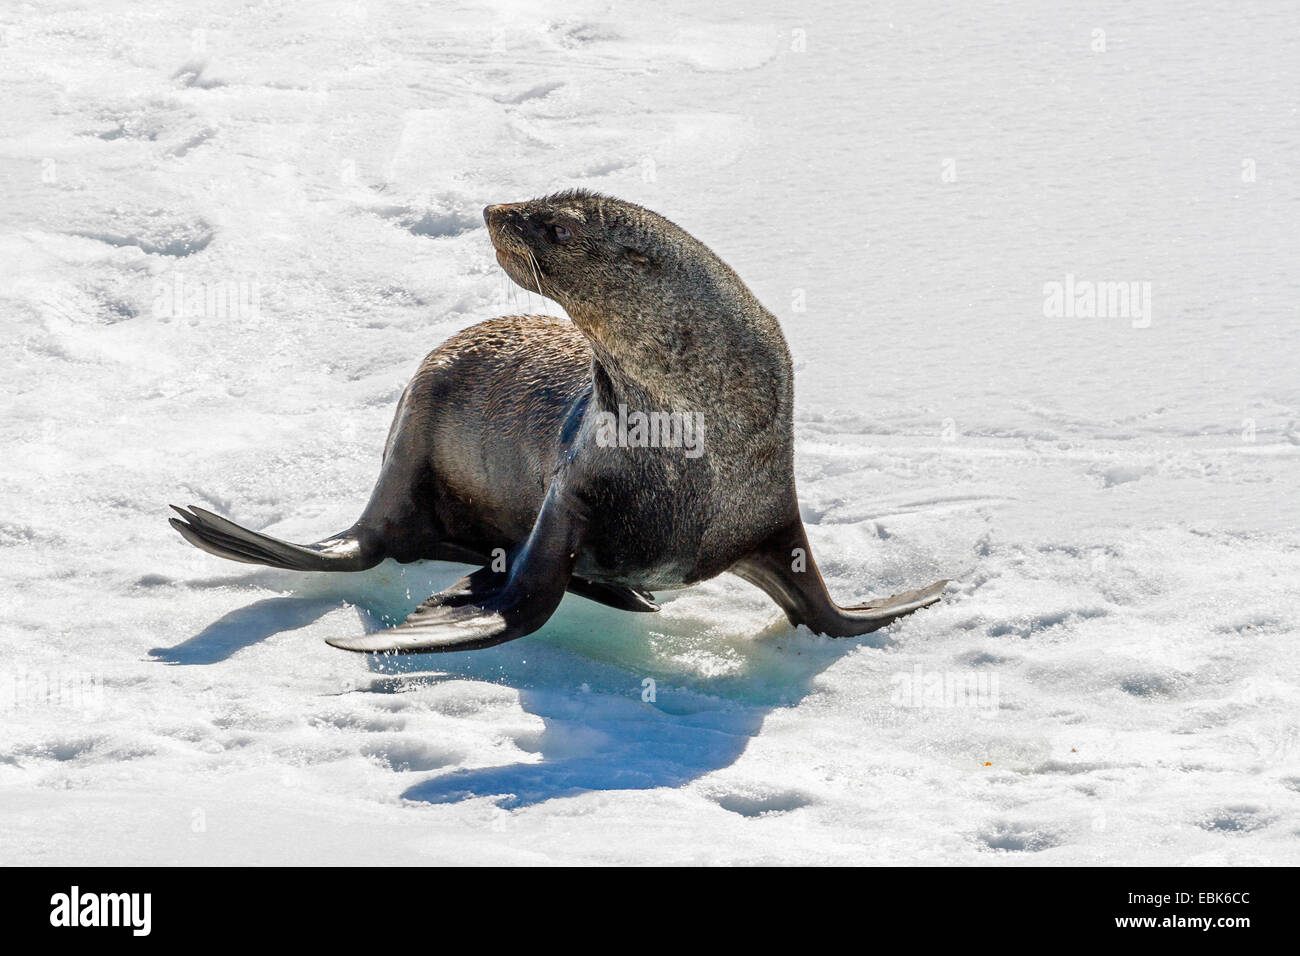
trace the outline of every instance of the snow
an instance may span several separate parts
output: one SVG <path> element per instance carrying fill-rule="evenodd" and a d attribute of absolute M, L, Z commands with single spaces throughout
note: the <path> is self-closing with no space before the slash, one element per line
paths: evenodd
<path fill-rule="evenodd" d="M 1300 611 L 1297 177 L 1298 14 L 1215 2 L 1126 6 L 887 4 L 612 5 L 600 2 L 141 4 L 104 0 L 7 6 L 0 16 L 0 302 L 4 453 L 0 482 L 0 863 L 525 863 L 1270 864 L 1300 862 Z M 559 309 L 510 285 L 494 262 L 478 210 L 578 184 L 654 207 L 712 245 L 780 318 L 798 365 L 797 466 L 804 519 L 833 593 L 844 603 L 952 577 L 946 600 L 872 637 L 837 641 L 790 629 L 764 595 L 730 576 L 669 596 L 660 615 L 625 615 L 570 597 L 541 634 L 477 653 L 393 659 L 346 655 L 323 642 L 400 616 L 464 568 L 389 563 L 355 576 L 305 575 L 226 563 L 189 547 L 167 526 L 167 503 L 198 504 L 288 540 L 315 540 L 349 525 L 369 494 L 397 395 L 423 355 L 454 331 L 498 313 Z M 1045 286 L 1070 282 L 1151 284 L 1147 315 L 1045 316 Z"/>

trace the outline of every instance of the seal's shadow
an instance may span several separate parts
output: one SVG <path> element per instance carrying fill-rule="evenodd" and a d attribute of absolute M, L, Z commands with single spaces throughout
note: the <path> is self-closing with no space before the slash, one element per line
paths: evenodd
<path fill-rule="evenodd" d="M 503 807 L 526 806 L 583 792 L 677 787 L 735 762 L 774 709 L 797 705 L 812 689 L 818 674 L 858 647 L 885 643 L 880 634 L 848 639 L 821 638 L 790 627 L 756 590 L 748 607 L 762 606 L 768 627 L 755 629 L 710 620 L 707 601 L 676 602 L 670 594 L 660 614 L 622 613 L 570 595 L 543 629 L 527 638 L 483 650 L 431 655 L 376 655 L 367 659 L 375 679 L 348 694 L 404 693 L 455 680 L 485 681 L 515 689 L 521 709 L 541 719 L 542 730 L 514 739 L 529 757 L 502 766 L 438 771 L 402 792 L 407 800 L 446 804 L 473 797 L 489 797 Z M 347 600 L 357 605 L 369 630 L 396 623 L 413 605 L 410 595 L 432 592 L 456 579 L 464 570 L 445 564 L 399 566 L 387 561 L 376 573 L 324 576 L 300 589 L 304 596 L 267 599 L 231 613 L 183 644 L 154 652 L 157 658 L 178 663 L 210 663 L 281 630 L 301 627 Z M 761 812 L 772 807 L 746 799 L 736 812 Z"/>
<path fill-rule="evenodd" d="M 217 663 L 225 660 L 239 650 L 282 632 L 305 627 L 338 606 L 338 598 L 278 597 L 259 601 L 229 613 L 182 643 L 171 647 L 158 647 L 149 651 L 152 658 L 163 663 L 192 665 Z"/>
<path fill-rule="evenodd" d="M 225 661 L 238 651 L 280 633 L 305 627 L 346 602 L 357 604 L 364 603 L 367 594 L 377 583 L 381 592 L 389 575 L 302 573 L 268 569 L 248 573 L 187 582 L 189 586 L 201 588 L 262 586 L 282 591 L 291 591 L 293 595 L 264 599 L 231 611 L 185 641 L 170 647 L 155 647 L 148 652 L 155 661 L 174 665 L 208 665 Z"/>
<path fill-rule="evenodd" d="M 659 593 L 664 609 L 655 615 L 621 612 L 569 595 L 543 629 L 525 639 L 481 650 L 437 655 L 374 656 L 368 660 L 378 679 L 359 693 L 398 692 L 416 685 L 458 680 L 486 681 L 516 689 L 521 709 L 541 719 L 541 731 L 515 740 L 528 758 L 499 766 L 439 771 L 402 792 L 405 799 L 444 804 L 474 797 L 489 797 L 503 807 L 521 807 L 583 792 L 677 787 L 736 762 L 774 709 L 796 705 L 810 693 L 819 674 L 862 644 L 884 644 L 882 635 L 832 640 L 790 627 L 767 598 L 736 579 L 738 609 L 716 591 L 685 602 Z M 771 796 L 737 805 L 737 813 L 787 808 L 779 782 L 773 782 Z M 727 606 L 726 621 L 709 616 L 711 601 Z M 747 627 L 738 621 L 755 617 L 768 626 Z"/>
<path fill-rule="evenodd" d="M 441 804 L 486 795 L 505 807 L 525 806 L 586 791 L 637 790 L 678 786 L 735 762 L 774 708 L 795 705 L 809 693 L 817 676 L 861 640 L 835 641 L 797 632 L 782 622 L 756 635 L 730 635 L 686 615 L 625 614 L 568 596 L 554 618 L 527 643 L 451 655 L 374 658 L 371 667 L 384 675 L 433 680 L 464 679 L 491 681 L 517 689 L 521 709 L 542 719 L 543 730 L 533 737 L 516 741 L 530 758 L 502 766 L 445 771 L 410 787 L 402 795 L 407 799 Z"/>

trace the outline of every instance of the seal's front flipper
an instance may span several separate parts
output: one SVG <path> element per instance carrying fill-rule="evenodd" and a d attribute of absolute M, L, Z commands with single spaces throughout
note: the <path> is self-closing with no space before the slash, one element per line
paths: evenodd
<path fill-rule="evenodd" d="M 363 636 L 326 639 L 333 646 L 350 651 L 410 653 L 459 651 L 484 648 L 525 636 L 541 627 L 554 611 L 565 593 L 567 581 L 548 567 L 546 575 L 538 575 L 539 568 L 535 566 L 508 576 L 483 567 L 429 598 L 396 627 Z"/>
<path fill-rule="evenodd" d="M 802 523 L 798 521 L 774 535 L 763 545 L 731 567 L 732 572 L 767 592 L 782 608 L 793 625 L 807 625 L 813 631 L 835 637 L 853 636 L 873 632 L 899 618 L 940 600 L 947 581 L 939 581 L 924 588 L 911 590 L 851 607 L 841 607 L 831 599 L 814 561 Z"/>
<path fill-rule="evenodd" d="M 572 582 L 572 570 L 585 524 L 577 507 L 559 503 L 560 493 L 552 485 L 528 539 L 508 560 L 508 573 L 493 572 L 490 567 L 481 568 L 428 599 L 399 625 L 390 629 L 356 637 L 326 639 L 330 645 L 350 651 L 410 653 L 459 651 L 484 648 L 528 635 L 542 626 L 555 610 Z"/>
<path fill-rule="evenodd" d="M 395 628 L 357 637 L 326 639 L 332 646 L 351 651 L 409 653 L 462 651 L 484 648 L 525 636 L 541 626 L 554 609 L 548 600 L 537 600 L 535 595 L 524 596 L 507 588 L 498 594 L 477 603 L 445 604 L 441 593 L 430 598 Z M 453 598 L 460 597 L 459 584 L 453 587 Z M 561 585 L 555 602 L 565 593 Z"/>
<path fill-rule="evenodd" d="M 949 580 L 944 579 L 922 588 L 901 592 L 886 598 L 876 599 L 867 603 L 850 607 L 840 608 L 841 612 L 858 620 L 866 621 L 875 618 L 884 618 L 886 623 L 939 601 Z"/>
<path fill-rule="evenodd" d="M 653 594 L 644 590 L 574 577 L 570 581 L 568 587 L 569 592 L 616 609 L 634 612 L 655 612 L 660 610 L 660 606 L 653 600 Z"/>
<path fill-rule="evenodd" d="M 323 541 L 308 545 L 293 544 L 247 529 L 202 508 L 191 506 L 188 510 L 172 505 L 181 518 L 170 518 L 170 524 L 192 545 L 213 555 L 244 563 L 258 564 L 285 569 L 309 571 L 349 571 L 364 570 L 377 564 L 384 558 L 379 548 L 371 541 L 362 539 L 355 527 Z"/>

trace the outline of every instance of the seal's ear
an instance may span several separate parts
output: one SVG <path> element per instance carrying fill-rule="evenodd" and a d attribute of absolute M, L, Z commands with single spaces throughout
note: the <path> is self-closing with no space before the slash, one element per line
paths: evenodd
<path fill-rule="evenodd" d="M 648 268 L 652 265 L 652 261 L 649 256 L 637 249 L 632 247 L 624 247 L 624 258 L 638 266 L 644 268 Z"/>

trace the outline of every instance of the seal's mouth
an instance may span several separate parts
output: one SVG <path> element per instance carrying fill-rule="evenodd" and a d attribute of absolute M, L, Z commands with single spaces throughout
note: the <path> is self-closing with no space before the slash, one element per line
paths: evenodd
<path fill-rule="evenodd" d="M 511 204 L 499 204 L 486 206 L 483 213 L 490 237 L 494 246 L 497 262 L 516 283 L 530 291 L 543 294 L 541 268 L 534 253 L 523 236 L 523 230 L 518 220 L 518 213 L 513 210 Z"/>
<path fill-rule="evenodd" d="M 508 269 L 513 266 L 527 268 L 530 264 L 530 258 L 526 251 L 518 250 L 499 244 L 494 243 L 496 261 L 504 268 Z"/>
<path fill-rule="evenodd" d="M 520 274 L 529 275 L 536 267 L 535 259 L 525 244 L 521 241 L 500 240 L 494 237 L 495 258 L 498 263 L 512 278 Z"/>
<path fill-rule="evenodd" d="M 510 207 L 506 204 L 485 206 L 483 216 L 491 239 L 499 254 L 504 251 L 516 255 L 526 255 L 526 246 L 519 226 L 510 212 Z"/>
<path fill-rule="evenodd" d="M 511 263 L 526 265 L 530 257 L 530 252 L 518 224 L 512 221 L 507 205 L 489 205 L 484 210 L 484 219 L 487 226 L 490 238 L 494 246 L 498 263 L 504 267 Z"/>
<path fill-rule="evenodd" d="M 489 229 L 489 233 L 494 245 L 498 252 L 518 256 L 527 256 L 529 251 L 526 243 L 516 228 L 507 225 L 496 229 Z"/>

